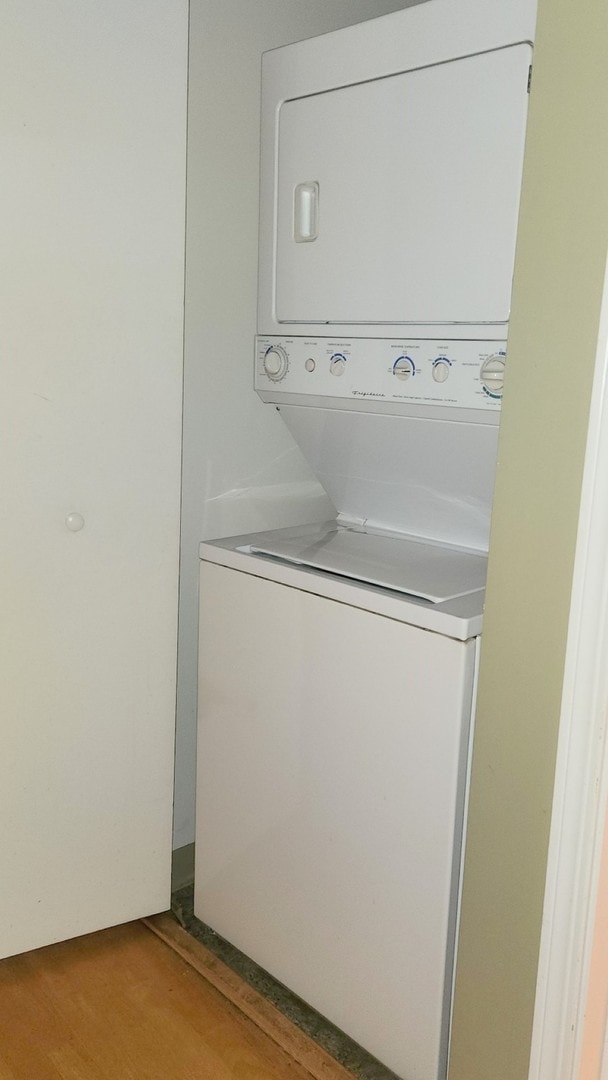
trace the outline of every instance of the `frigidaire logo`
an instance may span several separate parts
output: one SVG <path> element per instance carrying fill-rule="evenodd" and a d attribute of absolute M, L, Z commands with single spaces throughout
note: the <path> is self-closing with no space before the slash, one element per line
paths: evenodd
<path fill-rule="evenodd" d="M 352 392 L 353 396 L 367 397 L 380 398 L 384 398 L 386 395 L 383 393 L 379 393 L 364 391 L 353 390 Z"/>

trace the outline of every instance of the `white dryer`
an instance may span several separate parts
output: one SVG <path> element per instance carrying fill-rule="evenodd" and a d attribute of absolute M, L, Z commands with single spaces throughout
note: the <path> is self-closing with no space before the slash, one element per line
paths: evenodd
<path fill-rule="evenodd" d="M 406 1080 L 442 1080 L 446 1076 L 469 751 L 525 132 L 535 0 L 430 0 L 377 20 L 275 51 L 264 57 L 258 334 L 255 353 L 255 389 L 281 415 L 336 507 L 335 521 L 201 544 L 201 602 L 196 914 Z"/>

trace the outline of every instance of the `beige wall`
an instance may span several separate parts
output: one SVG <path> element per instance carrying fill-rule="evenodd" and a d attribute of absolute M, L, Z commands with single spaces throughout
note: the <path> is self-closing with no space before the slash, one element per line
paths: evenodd
<path fill-rule="evenodd" d="M 606 59 L 608 8 L 602 0 L 540 0 L 539 18 L 510 333 L 508 371 L 501 430 L 479 692 L 449 1080 L 523 1080 L 527 1079 L 570 593 L 590 392 L 608 237 L 608 83 Z"/>

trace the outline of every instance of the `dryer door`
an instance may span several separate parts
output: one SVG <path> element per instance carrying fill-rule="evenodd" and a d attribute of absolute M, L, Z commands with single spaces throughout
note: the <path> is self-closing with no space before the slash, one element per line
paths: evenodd
<path fill-rule="evenodd" d="M 276 231 L 276 313 L 279 322 L 362 324 L 377 323 L 499 323 L 508 321 L 526 123 L 528 74 L 533 49 L 526 43 L 283 102 L 278 121 L 278 187 Z"/>

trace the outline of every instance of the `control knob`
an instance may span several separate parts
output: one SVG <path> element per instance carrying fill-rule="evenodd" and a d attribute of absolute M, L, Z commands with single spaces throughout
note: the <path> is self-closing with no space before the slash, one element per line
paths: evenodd
<path fill-rule="evenodd" d="M 345 356 L 340 353 L 334 353 L 330 359 L 330 373 L 334 376 L 342 376 L 345 370 L 347 361 Z"/>
<path fill-rule="evenodd" d="M 287 372 L 289 364 L 287 353 L 283 347 L 279 345 L 272 345 L 266 351 L 263 361 L 263 368 L 265 373 L 272 381 L 277 382 L 281 380 Z"/>
<path fill-rule="evenodd" d="M 415 366 L 413 360 L 408 355 L 402 355 L 393 363 L 393 374 L 400 380 L 405 381 L 415 374 Z"/>
<path fill-rule="evenodd" d="M 444 383 L 449 377 L 451 364 L 448 358 L 442 356 L 437 358 L 433 361 L 432 372 L 433 380 L 437 383 Z"/>
<path fill-rule="evenodd" d="M 480 378 L 484 391 L 493 398 L 500 399 L 503 391 L 506 356 L 504 352 L 500 352 L 491 355 L 482 364 L 480 371 Z"/>

